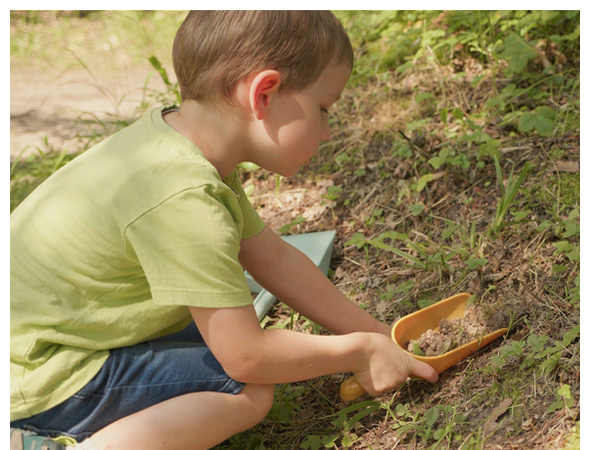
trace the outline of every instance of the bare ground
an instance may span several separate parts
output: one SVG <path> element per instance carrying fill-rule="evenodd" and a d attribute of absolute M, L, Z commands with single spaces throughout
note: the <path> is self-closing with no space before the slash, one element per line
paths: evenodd
<path fill-rule="evenodd" d="M 112 76 L 103 76 L 95 75 L 83 68 L 69 70 L 62 72 L 40 72 L 22 67 L 11 67 L 10 80 L 10 159 L 12 163 L 20 154 L 23 159 L 40 149 L 44 153 L 52 148 L 60 151 L 67 147 L 73 152 L 78 150 L 76 135 L 88 133 L 88 125 L 84 123 L 84 119 L 95 119 L 106 120 L 114 116 L 128 118 L 132 118 L 136 108 L 149 92 L 163 88 L 163 84 L 159 78 L 153 75 L 153 69 L 147 65 L 142 67 L 133 67 L 127 68 Z"/>

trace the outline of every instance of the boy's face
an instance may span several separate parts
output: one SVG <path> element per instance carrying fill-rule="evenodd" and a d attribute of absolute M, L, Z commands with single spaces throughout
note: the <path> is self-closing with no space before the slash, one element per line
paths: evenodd
<path fill-rule="evenodd" d="M 350 76 L 351 71 L 349 66 L 329 64 L 315 82 L 302 90 L 294 92 L 279 93 L 269 108 L 267 117 L 263 122 L 266 133 L 271 139 L 272 144 L 268 146 L 258 155 L 261 160 L 257 162 L 262 167 L 284 176 L 292 176 L 317 153 L 320 142 L 328 140 L 330 133 L 328 110 L 339 98 Z"/>

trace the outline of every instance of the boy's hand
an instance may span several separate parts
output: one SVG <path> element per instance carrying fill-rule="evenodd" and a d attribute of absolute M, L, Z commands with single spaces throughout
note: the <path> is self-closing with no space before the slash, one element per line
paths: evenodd
<path fill-rule="evenodd" d="M 364 365 L 354 374 L 357 381 L 370 395 L 375 396 L 392 390 L 398 387 L 410 376 L 414 376 L 425 379 L 435 383 L 438 379 L 437 371 L 429 365 L 413 358 L 407 354 L 394 342 L 389 337 L 378 334 L 371 334 L 370 350 L 368 354 L 368 358 Z"/>

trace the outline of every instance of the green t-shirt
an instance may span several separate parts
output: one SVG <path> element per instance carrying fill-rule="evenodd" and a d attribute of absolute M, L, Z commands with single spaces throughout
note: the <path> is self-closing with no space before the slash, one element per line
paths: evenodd
<path fill-rule="evenodd" d="M 235 172 L 223 180 L 194 144 L 177 133 L 162 120 L 162 108 L 157 108 L 67 164 L 38 187 L 11 215 L 11 421 L 37 414 L 62 402 L 82 388 L 100 369 L 112 348 L 130 345 L 180 330 L 191 322 L 188 306 L 213 307 L 236 307 L 253 302 L 238 256 L 241 239 L 257 235 L 265 226 L 246 197 Z"/>

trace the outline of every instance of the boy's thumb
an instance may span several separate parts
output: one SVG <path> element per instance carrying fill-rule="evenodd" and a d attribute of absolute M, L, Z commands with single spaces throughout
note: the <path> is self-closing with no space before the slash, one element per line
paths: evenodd
<path fill-rule="evenodd" d="M 427 380 L 433 383 L 437 381 L 439 377 L 437 371 L 428 364 L 412 358 L 413 360 L 413 365 L 411 371 L 411 375 Z"/>

